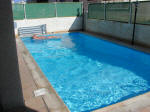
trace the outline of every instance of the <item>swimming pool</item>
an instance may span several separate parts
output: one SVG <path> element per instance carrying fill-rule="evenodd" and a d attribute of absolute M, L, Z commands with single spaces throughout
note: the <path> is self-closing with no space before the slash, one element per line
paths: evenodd
<path fill-rule="evenodd" d="M 72 33 L 56 34 L 52 34 L 57 35 L 62 37 L 61 39 L 41 40 L 35 40 L 29 37 L 22 38 L 22 40 L 29 51 L 39 66 L 58 94 L 62 99 L 69 109 L 73 112 L 89 111 L 104 107 L 124 100 L 138 95 L 146 92 L 150 90 L 150 55 L 134 50 L 106 41 L 100 39 L 93 36 L 77 32 Z"/>

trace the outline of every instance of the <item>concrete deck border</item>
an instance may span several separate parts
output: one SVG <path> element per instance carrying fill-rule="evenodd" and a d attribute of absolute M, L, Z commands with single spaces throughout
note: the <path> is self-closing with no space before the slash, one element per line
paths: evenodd
<path fill-rule="evenodd" d="M 48 107 L 51 112 L 69 112 L 69 110 L 67 107 L 58 95 L 47 79 L 42 72 L 33 58 L 30 54 L 29 52 L 21 40 L 19 38 L 19 43 L 20 43 L 22 47 L 22 51 L 24 59 L 27 65 L 32 73 L 32 75 L 36 84 L 37 84 L 38 88 L 44 88 L 48 89 L 49 93 L 43 96 L 43 98 L 45 101 Z M 95 112 L 150 112 L 150 92 L 147 92 L 147 93 L 137 96 L 131 98 L 115 104 L 99 109 L 92 111 Z M 111 41 L 120 45 L 128 47 L 134 49 L 142 51 L 148 53 L 150 53 L 150 49 L 149 48 L 145 48 L 137 46 L 133 46 L 128 43 L 126 43 L 116 40 L 111 39 L 101 35 L 89 32 L 82 32 L 84 33 L 92 35 L 105 40 Z M 58 31 L 57 33 L 59 33 Z M 61 31 L 60 33 L 62 33 Z"/>
<path fill-rule="evenodd" d="M 42 96 L 50 112 L 70 112 L 69 110 L 62 100 L 58 95 L 54 89 L 51 85 L 50 83 L 44 75 L 43 72 L 42 72 L 33 58 L 30 54 L 29 52 L 23 43 L 20 38 L 18 38 L 18 42 L 21 46 L 21 50 L 24 60 L 32 75 L 33 79 L 34 80 L 36 85 L 37 85 L 38 89 L 44 88 L 48 90 L 48 92 L 44 95 Z"/>

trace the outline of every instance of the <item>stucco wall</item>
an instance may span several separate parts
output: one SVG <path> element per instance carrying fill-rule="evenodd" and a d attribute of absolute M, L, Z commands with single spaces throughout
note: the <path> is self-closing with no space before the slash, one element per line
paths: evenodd
<path fill-rule="evenodd" d="M 34 26 L 44 24 L 46 24 L 47 28 L 47 32 L 51 32 L 66 31 L 77 30 L 81 30 L 82 28 L 82 17 L 57 17 L 55 18 L 49 18 L 39 19 L 35 19 L 19 20 L 15 20 L 15 31 L 16 35 L 18 33 L 17 31 L 19 27 L 23 27 Z"/>
<path fill-rule="evenodd" d="M 135 42 L 138 43 L 142 43 L 142 44 L 150 46 L 150 25 L 136 25 L 135 30 Z"/>
<path fill-rule="evenodd" d="M 130 24 L 123 24 L 119 22 L 107 21 L 102 21 L 94 19 L 88 19 L 86 22 L 86 30 L 89 31 L 93 32 L 98 33 L 109 35 L 114 37 L 115 39 L 115 37 L 124 39 L 129 40 L 131 40 L 132 32 L 132 25 Z"/>
<path fill-rule="evenodd" d="M 133 26 L 133 24 L 117 22 L 113 21 L 107 21 L 92 19 L 87 19 L 87 15 L 84 19 L 85 19 L 85 22 L 84 29 L 87 31 L 98 33 L 104 34 L 110 36 L 114 37 L 112 38 L 117 38 L 130 41 L 132 40 Z M 137 24 L 135 28 L 135 43 L 142 44 L 148 46 L 150 46 L 150 25 L 143 25 Z"/>

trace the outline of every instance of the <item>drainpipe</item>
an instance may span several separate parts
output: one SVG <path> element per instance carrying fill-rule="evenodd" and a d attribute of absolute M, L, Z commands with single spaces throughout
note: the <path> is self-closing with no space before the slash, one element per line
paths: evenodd
<path fill-rule="evenodd" d="M 134 45 L 135 35 L 135 30 L 136 20 L 137 12 L 137 8 L 138 2 L 136 0 L 135 5 L 135 10 L 134 19 L 133 28 L 132 41 L 132 45 Z"/>

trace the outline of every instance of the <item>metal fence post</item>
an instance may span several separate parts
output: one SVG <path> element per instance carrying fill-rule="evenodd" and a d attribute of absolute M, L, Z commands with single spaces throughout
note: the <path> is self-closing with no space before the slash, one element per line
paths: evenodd
<path fill-rule="evenodd" d="M 27 3 L 23 2 L 24 14 L 24 19 L 27 19 L 26 14 L 26 9 L 25 4 Z"/>
<path fill-rule="evenodd" d="M 57 18 L 57 9 L 56 5 L 57 3 L 55 1 L 55 15 Z"/>
<path fill-rule="evenodd" d="M 104 3 L 104 20 L 106 20 L 106 0 Z"/>
<path fill-rule="evenodd" d="M 133 30 L 132 41 L 132 45 L 134 45 L 135 35 L 135 28 L 136 22 L 137 12 L 138 8 L 137 10 L 138 4 L 138 2 L 135 2 L 135 10 L 134 19 Z"/>

